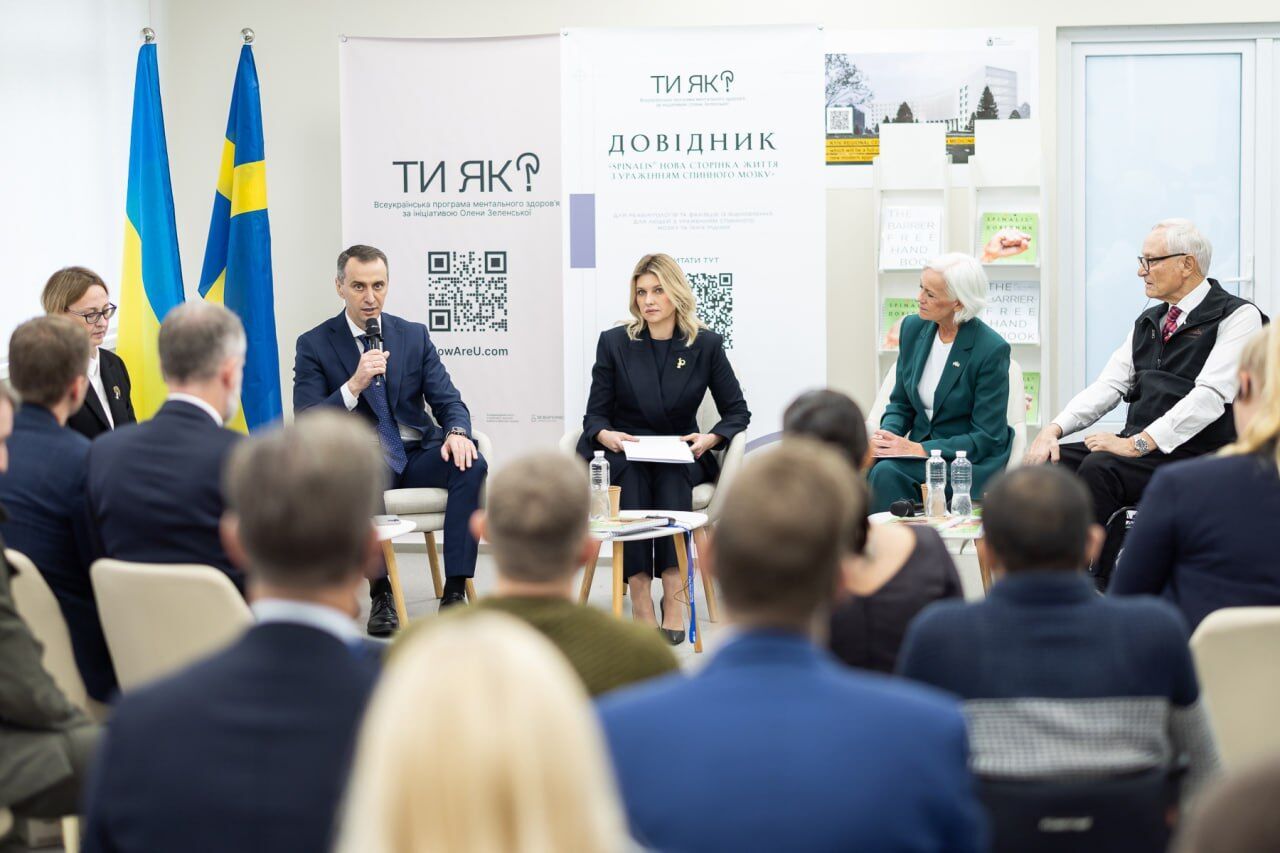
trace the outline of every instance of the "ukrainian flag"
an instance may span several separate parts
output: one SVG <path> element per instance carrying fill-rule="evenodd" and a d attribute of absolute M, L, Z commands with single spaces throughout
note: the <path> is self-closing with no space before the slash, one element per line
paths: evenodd
<path fill-rule="evenodd" d="M 237 69 L 199 289 L 205 300 L 224 304 L 239 316 L 246 330 L 247 349 L 241 410 L 228 426 L 243 431 L 257 428 L 282 417 L 278 352 L 275 325 L 270 231 L 268 219 L 263 138 L 258 78 L 250 44 L 242 47 Z"/>
<path fill-rule="evenodd" d="M 128 366 L 132 387 L 132 403 L 139 419 L 149 418 L 163 403 L 168 393 L 160 371 L 157 342 L 160 324 L 170 309 L 184 301 L 172 190 L 164 128 L 155 45 L 146 43 L 139 50 L 134 95 L 126 206 L 126 217 L 117 352 Z"/>

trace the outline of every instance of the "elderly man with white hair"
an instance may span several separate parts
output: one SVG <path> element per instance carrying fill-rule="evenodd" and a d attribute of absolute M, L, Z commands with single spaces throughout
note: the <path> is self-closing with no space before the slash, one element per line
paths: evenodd
<path fill-rule="evenodd" d="M 918 501 L 925 476 L 925 459 L 937 449 L 949 464 L 962 451 L 973 465 L 972 497 L 978 500 L 988 479 L 1007 465 L 1013 435 L 1008 423 L 1010 344 L 978 318 L 988 300 L 988 281 L 980 263 L 968 255 L 952 252 L 930 262 L 921 273 L 918 314 L 903 319 L 895 383 L 879 428 L 870 435 L 871 448 L 876 460 L 867 477 L 873 493 L 871 510 L 880 512 L 899 499 Z"/>
<path fill-rule="evenodd" d="M 1237 392 L 1237 361 L 1246 342 L 1266 321 L 1255 304 L 1226 292 L 1217 281 L 1206 277 L 1212 255 L 1211 243 L 1188 219 L 1167 219 L 1156 224 L 1143 242 L 1137 273 L 1143 281 L 1147 298 L 1160 301 L 1139 315 L 1132 331 L 1112 355 L 1098 379 L 1073 398 L 1062 412 L 1043 428 L 1026 453 L 1027 464 L 1053 461 L 1075 470 L 1091 490 L 1097 522 L 1105 525 L 1119 509 L 1137 504 L 1155 469 L 1164 464 L 1215 451 L 1235 439 L 1231 408 Z M 1094 433 L 1081 442 L 1059 445 L 1059 438 L 1090 426 L 1124 400 L 1128 405 L 1126 423 L 1120 434 Z"/>

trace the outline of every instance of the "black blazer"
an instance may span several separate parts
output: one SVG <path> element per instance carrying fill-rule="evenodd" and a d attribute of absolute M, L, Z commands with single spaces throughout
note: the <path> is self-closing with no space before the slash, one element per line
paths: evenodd
<path fill-rule="evenodd" d="M 85 853 L 164 851 L 273 851 L 277 852 L 330 850 L 333 820 L 346 780 L 360 718 L 376 678 L 377 662 L 367 646 L 354 648 L 317 628 L 291 623 L 258 624 L 233 645 L 177 675 L 127 694 L 114 712 L 89 778 L 85 800 L 87 820 L 82 846 Z"/>
<path fill-rule="evenodd" d="M 99 348 L 100 374 L 107 397 L 115 428 L 134 423 L 137 419 L 131 401 L 131 385 L 129 375 L 124 361 L 114 353 L 104 348 Z M 67 420 L 68 427 L 90 439 L 113 428 L 106 417 L 96 391 L 90 386 L 83 407 Z"/>
<path fill-rule="evenodd" d="M 216 425 L 208 413 L 185 401 L 167 401 L 151 420 L 107 433 L 91 443 L 88 459 L 87 500 L 100 552 L 108 557 L 146 563 L 193 563 L 211 565 L 224 571 L 243 591 L 243 574 L 231 564 L 220 542 L 219 525 L 224 508 L 221 483 L 224 462 L 241 435 Z"/>
<path fill-rule="evenodd" d="M 718 333 L 702 329 L 691 346 L 678 336 L 672 342 L 660 383 L 648 329 L 642 330 L 637 340 L 630 340 L 623 325 L 601 332 L 578 452 L 588 460 L 596 450 L 605 450 L 612 472 L 619 472 L 626 464 L 624 454 L 609 451 L 594 439 L 599 432 L 606 429 L 638 435 L 682 435 L 700 432 L 695 416 L 709 388 L 721 419 L 709 432 L 723 437 L 725 444 L 748 427 L 751 415 Z M 718 473 L 718 463 L 712 453 L 704 453 L 699 461 L 707 481 L 713 481 Z"/>

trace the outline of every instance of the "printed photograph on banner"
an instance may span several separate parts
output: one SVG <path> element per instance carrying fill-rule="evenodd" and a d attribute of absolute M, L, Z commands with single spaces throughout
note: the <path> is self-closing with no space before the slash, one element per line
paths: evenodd
<path fill-rule="evenodd" d="M 824 124 L 826 136 L 825 162 L 833 185 L 842 185 L 836 173 L 868 167 L 879 153 L 880 127 L 890 123 L 937 123 L 946 126 L 946 151 L 957 165 L 965 163 L 974 152 L 974 121 L 981 119 L 1016 120 L 1030 118 L 1037 105 L 1038 79 L 1035 29 L 998 30 L 830 30 L 826 31 Z"/>

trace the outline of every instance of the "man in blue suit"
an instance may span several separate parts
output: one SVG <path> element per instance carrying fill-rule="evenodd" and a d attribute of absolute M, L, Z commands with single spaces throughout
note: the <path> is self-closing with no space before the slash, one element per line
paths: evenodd
<path fill-rule="evenodd" d="M 487 466 L 471 439 L 470 413 L 441 361 L 425 326 L 382 312 L 389 286 L 387 257 L 380 249 L 356 244 L 337 256 L 336 292 L 344 302 L 344 312 L 298 337 L 294 371 L 294 412 L 322 405 L 358 412 L 376 429 L 388 469 L 388 488 L 448 488 L 444 533 L 446 579 L 441 608 L 465 602 L 465 580 L 474 575 L 478 544 L 469 530 L 469 518 L 478 507 Z M 388 635 L 399 627 L 385 570 L 371 582 L 370 635 Z"/>
<path fill-rule="evenodd" d="M 370 429 L 354 419 L 323 412 L 304 415 L 294 425 L 262 433 L 242 443 L 233 454 L 227 470 L 228 512 L 221 526 L 228 551 L 249 575 L 256 625 L 230 647 L 176 675 L 125 695 L 115 713 L 89 778 L 84 853 L 163 851 L 317 851 L 330 849 L 334 819 L 342 795 L 362 713 L 377 676 L 377 653 L 353 620 L 359 611 L 356 595 L 380 548 L 371 519 L 382 497 L 382 463 Z"/>
<path fill-rule="evenodd" d="M 968 768 L 965 722 L 955 702 L 931 690 L 844 667 L 815 645 L 812 631 L 824 621 L 843 556 L 866 512 L 865 497 L 855 497 L 853 471 L 831 450 L 802 439 L 791 440 L 747 463 L 729 488 L 705 563 L 720 578 L 723 597 L 741 631 L 693 679 L 673 676 L 612 693 L 600 702 L 600 711 L 634 837 L 645 847 L 665 851 L 818 851 L 885 850 L 975 851 L 985 849 L 985 825 Z"/>
<path fill-rule="evenodd" d="M 240 435 L 223 427 L 238 408 L 247 341 L 241 323 L 233 313 L 216 303 L 190 302 L 171 309 L 160 329 L 158 344 L 162 373 L 171 393 L 151 421 L 119 428 L 92 441 L 88 459 L 87 500 L 101 551 L 107 557 L 145 563 L 191 563 L 211 565 L 222 570 L 243 590 L 243 576 L 228 558 L 219 538 L 218 527 L 223 511 L 221 480 L 223 464 Z"/>
<path fill-rule="evenodd" d="M 70 633 L 75 660 L 90 697 L 106 703 L 118 685 L 105 642 L 89 577 L 89 567 L 94 557 L 85 502 L 85 478 L 90 441 L 81 434 L 66 427 L 67 419 L 84 404 L 88 387 L 86 367 L 91 342 L 80 327 L 60 315 L 32 319 L 19 326 L 10 337 L 9 356 L 10 381 L 23 400 L 9 445 L 12 462 L 0 479 L 0 503 L 9 517 L 0 527 L 7 544 L 32 560 L 56 597 Z"/>

